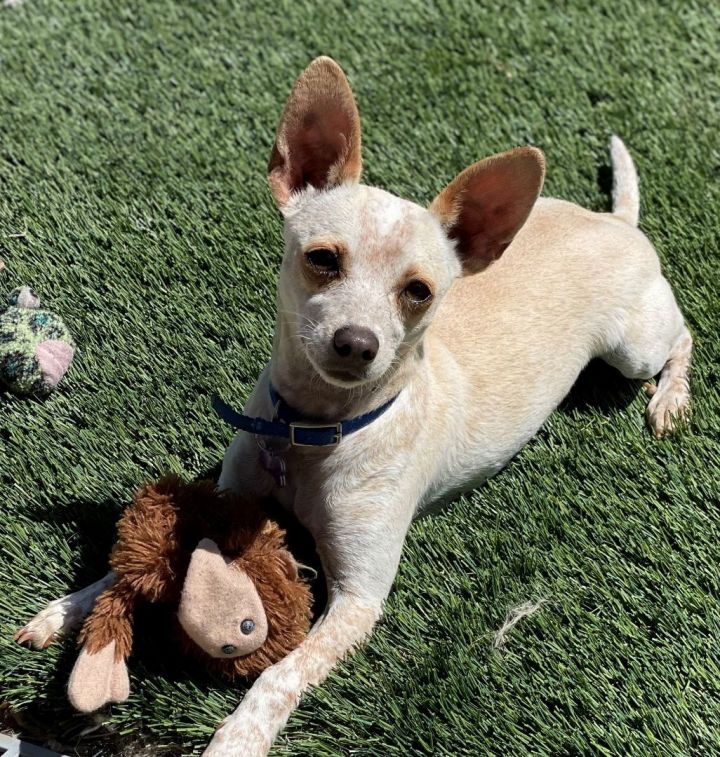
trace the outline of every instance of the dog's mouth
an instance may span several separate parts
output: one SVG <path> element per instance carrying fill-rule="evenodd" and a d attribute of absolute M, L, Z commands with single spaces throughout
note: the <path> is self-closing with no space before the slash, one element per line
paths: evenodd
<path fill-rule="evenodd" d="M 377 360 L 366 365 L 346 364 L 340 359 L 324 350 L 317 354 L 311 345 L 304 344 L 304 350 L 305 356 L 313 369 L 324 382 L 334 387 L 347 390 L 356 389 L 368 384 L 375 383 L 382 378 L 385 372 Z"/>
<path fill-rule="evenodd" d="M 314 369 L 324 381 L 331 385 L 339 388 L 348 389 L 356 388 L 367 383 L 371 380 L 366 371 L 358 372 L 350 370 L 344 370 L 322 366 L 308 353 L 308 357 Z"/>
<path fill-rule="evenodd" d="M 349 371 L 338 371 L 335 370 L 331 371 L 325 371 L 326 375 L 336 381 L 348 384 L 354 384 L 363 381 L 363 377 Z"/>
<path fill-rule="evenodd" d="M 354 372 L 341 370 L 317 369 L 324 380 L 333 385 L 345 388 L 351 388 L 359 386 L 367 382 L 369 378 L 364 374 L 360 375 Z"/>

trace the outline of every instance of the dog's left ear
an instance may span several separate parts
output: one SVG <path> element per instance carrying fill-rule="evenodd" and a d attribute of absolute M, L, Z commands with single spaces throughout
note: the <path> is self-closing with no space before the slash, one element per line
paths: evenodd
<path fill-rule="evenodd" d="M 280 121 L 268 168 L 268 179 L 271 190 L 280 208 L 287 203 L 292 193 L 310 186 L 322 189 L 348 182 L 358 182 L 362 171 L 360 121 L 354 97 L 344 72 L 330 57 L 315 58 L 297 79 Z"/>
<path fill-rule="evenodd" d="M 500 257 L 525 222 L 541 190 L 544 177 L 544 158 L 541 151 L 532 147 L 522 147 L 490 157 L 474 164 L 459 174 L 431 203 L 429 210 L 438 217 L 448 236 L 455 241 L 465 275 L 478 272 Z"/>

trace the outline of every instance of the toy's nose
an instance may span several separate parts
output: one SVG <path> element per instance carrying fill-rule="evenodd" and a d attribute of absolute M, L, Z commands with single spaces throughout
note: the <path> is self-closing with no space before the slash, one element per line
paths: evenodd
<path fill-rule="evenodd" d="M 367 328 L 353 325 L 349 325 L 341 328 L 336 331 L 333 338 L 334 351 L 341 357 L 351 362 L 360 364 L 373 362 L 379 350 L 379 341 L 374 332 Z"/>
<path fill-rule="evenodd" d="M 237 649 L 238 648 L 234 645 L 230 644 L 225 644 L 227 645 L 222 646 L 221 651 L 226 655 L 230 655 L 234 653 Z"/>

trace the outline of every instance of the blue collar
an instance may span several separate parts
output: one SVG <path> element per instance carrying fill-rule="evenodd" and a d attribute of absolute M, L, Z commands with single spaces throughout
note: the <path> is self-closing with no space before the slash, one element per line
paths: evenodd
<path fill-rule="evenodd" d="M 304 416 L 285 402 L 274 387 L 270 383 L 269 391 L 274 410 L 273 419 L 269 421 L 262 418 L 243 415 L 234 410 L 217 396 L 213 396 L 212 407 L 220 417 L 229 424 L 240 430 L 260 436 L 273 437 L 288 439 L 291 446 L 337 446 L 344 437 L 365 427 L 385 413 L 396 400 L 397 396 L 374 410 L 351 419 L 333 423 L 322 423 L 303 421 Z"/>

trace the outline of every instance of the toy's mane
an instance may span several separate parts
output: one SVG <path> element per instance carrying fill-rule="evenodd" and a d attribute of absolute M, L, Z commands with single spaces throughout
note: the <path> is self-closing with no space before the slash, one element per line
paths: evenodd
<path fill-rule="evenodd" d="M 234 658 L 213 658 L 191 640 L 177 623 L 184 651 L 211 670 L 229 677 L 250 677 L 281 659 L 303 640 L 310 626 L 312 598 L 309 583 L 300 579 L 285 547 L 285 532 L 256 505 L 228 492 L 219 492 L 213 482 L 207 481 L 185 484 L 179 477 L 169 476 L 158 482 L 146 485 L 137 492 L 134 504 L 125 511 L 118 525 L 118 538 L 109 562 L 119 578 L 114 588 L 99 597 L 98 605 L 103 611 L 92 613 L 78 638 L 91 654 L 115 640 L 118 660 L 130 653 L 132 640 L 130 626 L 124 623 L 124 612 L 139 600 L 178 605 L 192 554 L 202 538 L 213 539 L 224 555 L 251 578 L 262 601 L 268 624 L 267 638 L 261 647 L 248 655 Z"/>

